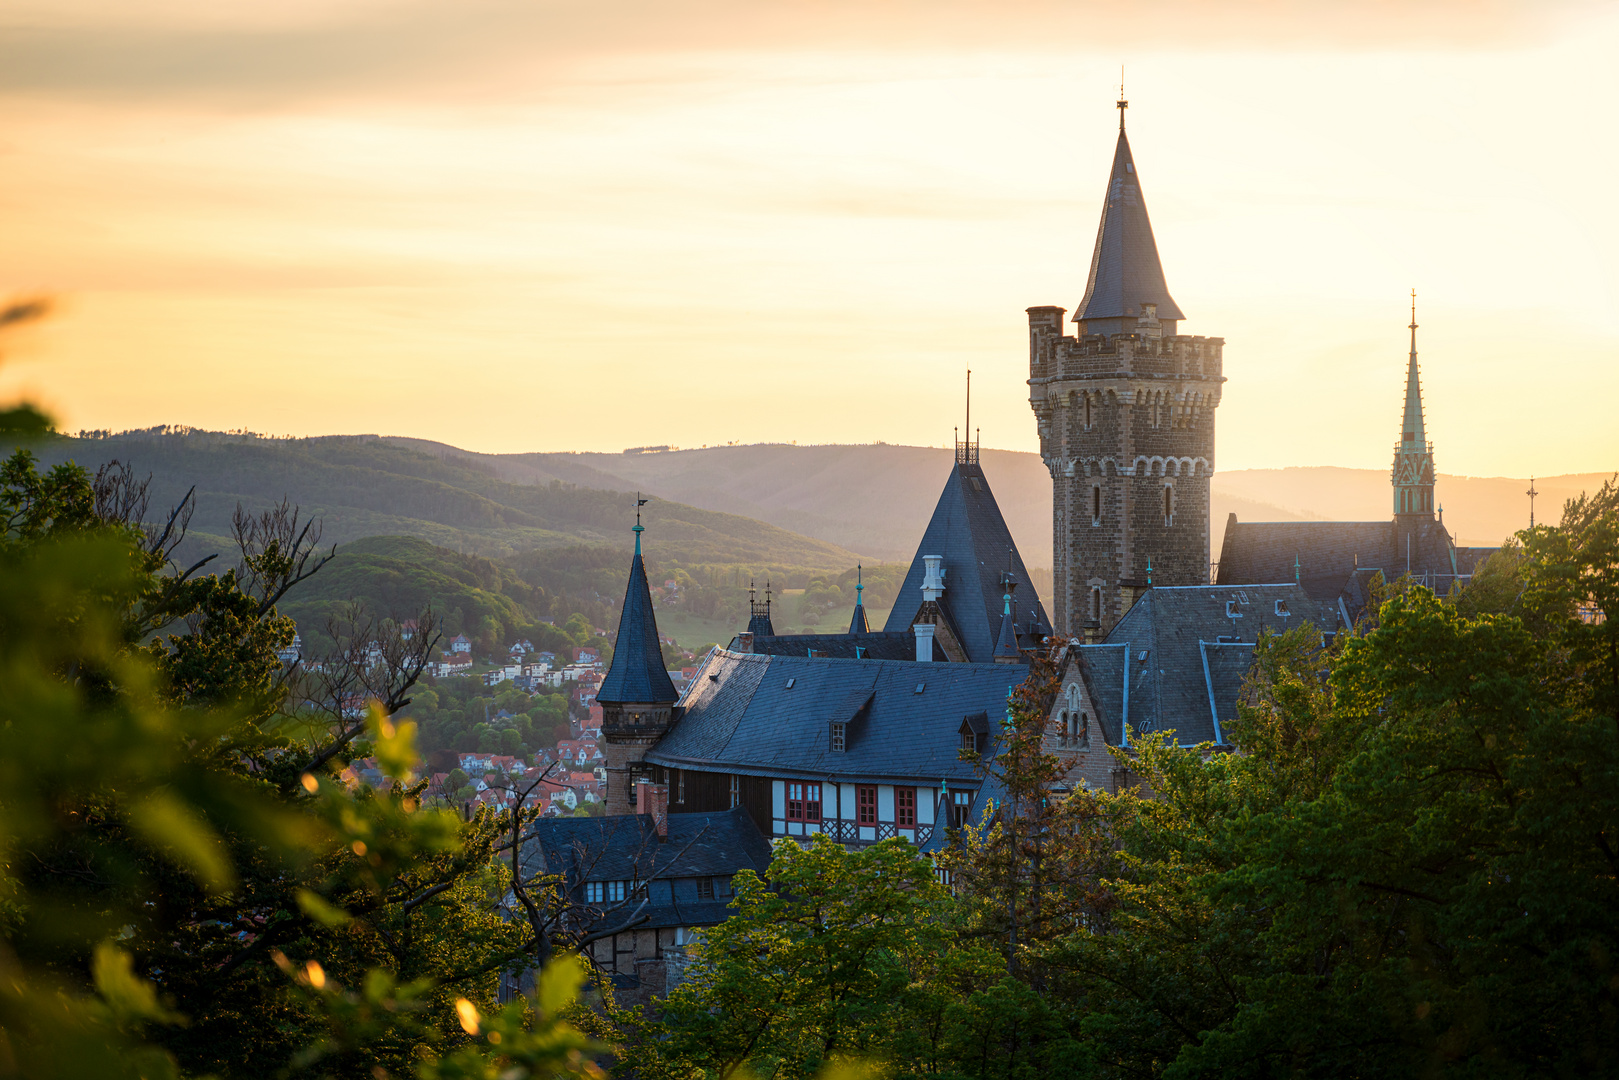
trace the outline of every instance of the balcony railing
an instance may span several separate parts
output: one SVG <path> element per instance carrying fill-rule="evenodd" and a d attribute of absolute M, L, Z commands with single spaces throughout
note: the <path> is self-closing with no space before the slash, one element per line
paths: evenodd
<path fill-rule="evenodd" d="M 821 831 L 838 843 L 849 844 L 870 844 L 899 836 L 909 839 L 918 846 L 925 845 L 931 837 L 934 826 L 922 824 L 902 829 L 890 822 L 863 825 L 854 821 L 842 820 L 825 820 L 820 823 Z"/>

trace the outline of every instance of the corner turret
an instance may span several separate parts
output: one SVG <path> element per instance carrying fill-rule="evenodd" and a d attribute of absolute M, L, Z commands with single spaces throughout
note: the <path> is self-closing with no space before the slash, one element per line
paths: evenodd
<path fill-rule="evenodd" d="M 611 663 L 596 696 L 603 709 L 602 728 L 607 779 L 606 814 L 613 815 L 635 813 L 631 798 L 635 776 L 649 748 L 667 732 L 673 721 L 673 706 L 678 696 L 664 664 L 654 610 L 642 556 L 640 508 L 647 500 L 638 500 L 635 546 Z"/>

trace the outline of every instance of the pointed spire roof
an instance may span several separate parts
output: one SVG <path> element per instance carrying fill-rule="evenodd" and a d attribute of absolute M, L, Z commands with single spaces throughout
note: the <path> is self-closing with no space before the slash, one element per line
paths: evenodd
<path fill-rule="evenodd" d="M 1016 586 L 1010 579 L 1010 575 L 1006 575 L 1005 587 L 1006 591 L 1003 595 L 1003 612 L 1001 624 L 994 654 L 995 660 L 1016 659 L 1020 656 L 1012 605 L 1012 590 Z"/>
<path fill-rule="evenodd" d="M 863 603 L 863 568 L 857 564 L 857 599 L 848 633 L 852 635 L 870 634 L 870 629 Z"/>
<path fill-rule="evenodd" d="M 635 528 L 635 547 L 610 666 L 597 693 L 597 700 L 604 703 L 663 703 L 677 701 L 678 695 L 664 665 L 653 605 L 641 551 L 641 533 L 645 530 L 639 521 L 639 508 Z"/>
<path fill-rule="evenodd" d="M 1073 319 L 1077 322 L 1096 319 L 1140 317 L 1143 303 L 1156 303 L 1159 320 L 1179 320 L 1185 317 L 1169 293 L 1123 122 L 1121 109 L 1121 124 L 1107 192 L 1092 258 L 1086 290 Z"/>
<path fill-rule="evenodd" d="M 1042 635 L 1050 632 L 1050 623 L 980 465 L 973 463 L 954 464 L 884 627 L 885 632 L 909 632 L 922 599 L 926 555 L 943 556 L 944 593 L 938 601 L 971 663 L 992 663 L 1002 621 L 1003 571 L 1027 584 L 1032 621 Z"/>
<path fill-rule="evenodd" d="M 1411 323 L 1409 327 L 1411 333 L 1406 390 L 1400 441 L 1402 448 L 1426 450 L 1426 441 L 1418 359 L 1416 344 L 1415 293 L 1413 289 Z"/>

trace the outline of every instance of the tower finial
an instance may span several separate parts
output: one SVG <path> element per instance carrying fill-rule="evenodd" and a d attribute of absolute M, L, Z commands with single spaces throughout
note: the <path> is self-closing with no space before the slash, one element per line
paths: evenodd
<path fill-rule="evenodd" d="M 1526 493 L 1530 501 L 1529 526 L 1532 530 L 1535 526 L 1534 511 L 1534 501 L 1538 494 L 1534 486 L 1534 479 L 1532 476 L 1530 486 Z"/>
<path fill-rule="evenodd" d="M 642 498 L 640 493 L 637 491 L 636 516 L 636 523 L 632 530 L 635 535 L 635 551 L 638 556 L 641 551 L 641 533 L 645 530 L 641 522 L 641 507 L 645 505 L 649 500 Z"/>
<path fill-rule="evenodd" d="M 1125 129 L 1125 112 L 1129 104 L 1125 97 L 1124 88 L 1124 65 L 1121 63 L 1121 76 L 1119 96 L 1116 106 L 1119 111 L 1119 128 L 1122 133 Z"/>

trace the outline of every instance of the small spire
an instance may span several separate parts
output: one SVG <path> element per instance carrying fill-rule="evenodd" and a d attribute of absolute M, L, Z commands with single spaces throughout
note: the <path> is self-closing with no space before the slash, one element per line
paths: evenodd
<path fill-rule="evenodd" d="M 1296 552 L 1295 561 L 1295 584 L 1301 584 L 1301 566 L 1298 554 Z"/>
<path fill-rule="evenodd" d="M 1151 557 L 1149 554 L 1146 570 L 1146 580 L 1149 587 L 1152 585 L 1152 574 L 1153 570 Z"/>

